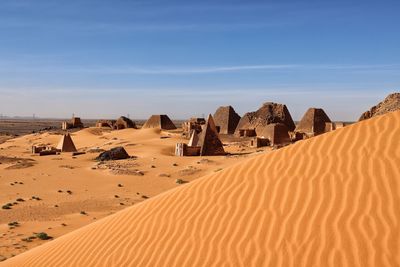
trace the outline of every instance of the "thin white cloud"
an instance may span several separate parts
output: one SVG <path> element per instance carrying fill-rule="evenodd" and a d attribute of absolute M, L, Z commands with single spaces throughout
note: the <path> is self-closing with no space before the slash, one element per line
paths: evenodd
<path fill-rule="evenodd" d="M 10 64 L 10 62 L 0 62 L 0 73 L 13 72 L 51 73 L 81 73 L 104 74 L 154 75 L 180 75 L 201 74 L 249 72 L 270 71 L 288 72 L 313 71 L 342 71 L 375 72 L 396 71 L 400 70 L 400 64 L 375 64 L 370 65 L 332 64 L 271 64 L 249 65 L 214 66 L 185 66 L 181 67 L 169 66 L 140 67 L 136 66 L 106 66 L 108 67 L 99 66 L 36 66 L 20 64 Z"/>

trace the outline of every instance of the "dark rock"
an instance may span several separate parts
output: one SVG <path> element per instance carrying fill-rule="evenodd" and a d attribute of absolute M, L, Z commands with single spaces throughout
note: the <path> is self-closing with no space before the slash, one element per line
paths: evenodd
<path fill-rule="evenodd" d="M 130 158 L 129 154 L 126 151 L 123 147 L 116 147 L 102 153 L 95 159 L 101 161 L 114 160 L 118 160 Z"/>

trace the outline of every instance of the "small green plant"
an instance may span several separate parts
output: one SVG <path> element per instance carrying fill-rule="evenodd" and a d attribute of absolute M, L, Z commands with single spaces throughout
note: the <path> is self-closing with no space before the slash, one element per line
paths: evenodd
<path fill-rule="evenodd" d="M 50 237 L 47 233 L 43 232 L 39 232 L 41 233 L 37 233 L 36 236 L 38 238 L 42 240 L 48 240 L 52 238 L 53 237 Z"/>
<path fill-rule="evenodd" d="M 183 184 L 186 182 L 184 180 L 180 179 L 176 179 L 175 183 L 178 184 Z"/>

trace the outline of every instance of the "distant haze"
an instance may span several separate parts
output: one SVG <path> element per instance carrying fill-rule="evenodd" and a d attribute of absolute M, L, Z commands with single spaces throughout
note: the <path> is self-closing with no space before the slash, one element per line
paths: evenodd
<path fill-rule="evenodd" d="M 257 109 L 264 101 L 286 103 L 294 119 L 299 120 L 308 107 L 322 107 L 333 120 L 355 121 L 361 113 L 385 98 L 387 94 L 400 90 L 400 35 L 398 30 L 400 5 L 398 1 L 365 1 L 358 3 L 351 1 L 255 1 L 131 1 L 83 0 L 79 1 L 30 0 L 0 1 L 0 114 L 11 116 L 31 116 L 59 118 L 71 117 L 72 113 L 83 118 L 113 118 L 129 114 L 131 118 L 145 119 L 152 114 L 165 113 L 176 120 L 211 113 L 220 105 L 232 105 L 240 115 Z"/>

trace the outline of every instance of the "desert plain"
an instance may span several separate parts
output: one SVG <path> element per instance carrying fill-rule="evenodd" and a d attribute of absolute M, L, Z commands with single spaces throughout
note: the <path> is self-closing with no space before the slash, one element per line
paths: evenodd
<path fill-rule="evenodd" d="M 331 121 L 322 109 L 310 108 L 300 122 L 293 122 L 285 105 L 267 102 L 255 112 L 250 112 L 235 120 L 238 128 L 230 134 L 217 133 L 230 128 L 215 122 L 211 115 L 206 119 L 196 119 L 190 137 L 183 134 L 186 127 L 168 130 L 146 126 L 116 130 L 96 125 L 71 131 L 70 135 L 79 153 L 58 152 L 44 157 L 32 152 L 32 146 L 56 146 L 60 139 L 65 141 L 65 131 L 51 129 L 5 139 L 0 146 L 0 200 L 3 207 L 0 211 L 0 244 L 1 266 L 398 266 L 400 262 L 400 107 L 400 93 L 389 96 L 383 101 L 361 115 L 359 121 L 349 124 Z M 122 160 L 99 160 L 98 154 L 122 146 L 130 156 Z M 282 122 L 270 123 L 271 116 Z M 184 155 L 190 151 L 201 155 Z"/>

